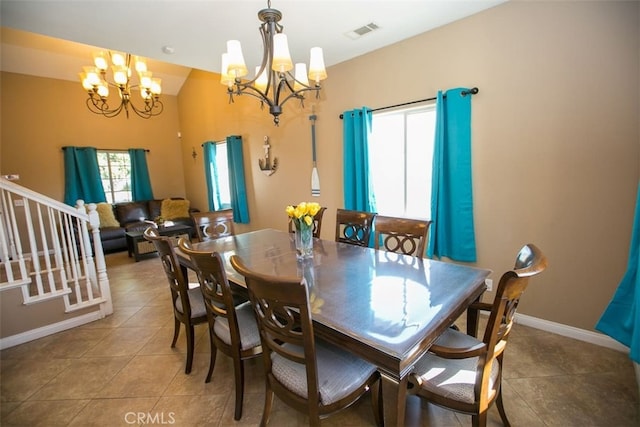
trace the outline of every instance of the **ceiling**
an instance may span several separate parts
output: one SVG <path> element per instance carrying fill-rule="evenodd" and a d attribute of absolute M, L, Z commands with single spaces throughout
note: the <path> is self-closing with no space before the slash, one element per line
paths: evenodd
<path fill-rule="evenodd" d="M 149 58 L 149 69 L 163 79 L 163 92 L 175 95 L 192 68 L 219 73 L 222 52 L 226 51 L 226 40 L 240 39 L 247 66 L 258 65 L 262 56 L 262 44 L 258 29 L 260 22 L 257 16 L 258 11 L 267 7 L 267 0 L 166 0 L 162 1 L 140 0 L 65 0 L 0 0 L 1 44 L 1 69 L 5 71 L 75 81 L 83 65 L 92 65 L 91 53 L 98 48 L 124 51 Z M 493 7 L 508 0 L 273 0 L 271 6 L 281 11 L 283 16 L 281 23 L 288 38 L 291 55 L 295 62 L 309 62 L 309 47 L 318 46 L 323 48 L 326 67 L 331 66 Z M 359 37 L 353 31 L 372 23 L 380 28 Z"/>

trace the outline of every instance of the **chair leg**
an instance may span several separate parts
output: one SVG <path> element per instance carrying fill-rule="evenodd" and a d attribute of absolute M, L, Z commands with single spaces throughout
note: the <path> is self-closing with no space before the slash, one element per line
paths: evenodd
<path fill-rule="evenodd" d="M 193 359 L 194 349 L 194 329 L 192 324 L 188 324 L 190 325 L 185 325 L 187 342 L 187 359 L 186 363 L 185 374 L 189 374 L 191 372 Z"/>
<path fill-rule="evenodd" d="M 206 378 L 205 383 L 209 383 L 211 380 L 212 374 L 214 370 L 217 353 L 217 349 L 214 343 L 212 333 L 209 334 L 210 342 L 210 361 L 209 370 Z"/>
<path fill-rule="evenodd" d="M 487 419 L 487 413 L 486 411 L 478 414 L 472 415 L 472 426 L 475 427 L 486 427 Z"/>
<path fill-rule="evenodd" d="M 374 418 L 377 426 L 382 427 L 384 423 L 383 420 L 384 416 L 383 413 L 382 392 L 381 394 L 382 382 L 379 378 L 372 386 L 370 390 L 372 399 L 372 406 L 374 414 Z"/>
<path fill-rule="evenodd" d="M 270 387 L 268 383 L 268 379 L 265 377 L 265 400 L 262 417 L 260 425 L 262 427 L 266 427 L 268 423 L 270 416 L 271 409 L 272 407 L 274 394 Z"/>
<path fill-rule="evenodd" d="M 501 418 L 504 426 L 506 427 L 510 427 L 510 423 L 508 419 L 504 408 L 502 396 L 502 388 L 500 387 L 498 391 L 498 394 L 496 400 L 496 404 Z"/>
<path fill-rule="evenodd" d="M 173 340 L 171 346 L 171 348 L 175 348 L 176 343 L 179 336 L 181 322 L 176 318 L 174 318 L 174 333 Z"/>
<path fill-rule="evenodd" d="M 234 418 L 236 421 L 240 419 L 242 415 L 243 403 L 244 379 L 244 364 L 238 354 L 238 357 L 234 357 L 234 365 L 235 387 L 235 409 Z"/>

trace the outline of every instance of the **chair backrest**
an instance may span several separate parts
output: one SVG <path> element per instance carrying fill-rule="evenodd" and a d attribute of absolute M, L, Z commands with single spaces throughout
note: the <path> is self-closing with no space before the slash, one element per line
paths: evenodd
<path fill-rule="evenodd" d="M 159 235 L 157 229 L 153 227 L 148 227 L 143 234 L 145 239 L 153 243 L 158 254 L 166 275 L 171 291 L 174 310 L 176 316 L 189 319 L 191 315 L 191 308 L 188 293 L 188 283 L 175 253 L 172 239 L 168 237 Z M 177 307 L 178 300 L 179 298 L 182 309 L 181 314 Z"/>
<path fill-rule="evenodd" d="M 195 272 L 199 280 L 204 302 L 211 327 L 213 327 L 216 316 L 227 318 L 232 342 L 231 345 L 239 347 L 240 339 L 240 334 L 235 309 L 233 297 L 224 267 L 224 263 L 220 254 L 216 252 L 198 251 L 194 249 L 189 241 L 181 237 L 178 244 L 181 251 L 188 255 L 195 267 Z"/>
<path fill-rule="evenodd" d="M 374 248 L 379 250 L 382 243 L 382 249 L 387 251 L 409 255 L 416 257 L 424 257 L 426 248 L 428 231 L 432 221 L 376 215 L 374 223 Z"/>
<path fill-rule="evenodd" d="M 335 241 L 345 243 L 366 247 L 368 247 L 373 223 L 376 213 L 342 209 L 337 209 L 336 216 L 336 220 Z"/>
<path fill-rule="evenodd" d="M 204 241 L 234 235 L 233 209 L 224 209 L 224 210 L 205 212 L 196 212 L 192 213 L 192 218 L 196 228 L 197 235 L 200 241 Z"/>
<path fill-rule="evenodd" d="M 489 352 L 493 352 L 497 345 L 501 344 L 502 349 L 511 331 L 518 304 L 522 295 L 528 286 L 529 279 L 545 270 L 547 266 L 547 259 L 540 249 L 533 244 L 527 244 L 521 248 L 517 256 L 514 269 L 506 272 L 502 275 L 498 285 L 483 340 L 487 347 Z"/>
<path fill-rule="evenodd" d="M 325 207 L 321 207 L 319 211 L 316 214 L 313 219 L 313 237 L 320 238 L 320 234 L 321 230 L 323 216 L 326 209 Z M 293 233 L 294 231 L 293 221 L 289 217 L 288 226 L 289 233 Z M 295 209 L 295 205 L 293 205 Z"/>
<path fill-rule="evenodd" d="M 266 374 L 273 388 L 292 395 L 290 400 L 299 402 L 302 398 L 289 391 L 289 387 L 281 384 L 272 372 L 272 354 L 277 354 L 301 366 L 306 371 L 308 396 L 308 406 L 312 414 L 320 406 L 316 354 L 308 292 L 305 280 L 295 277 L 277 277 L 260 274 L 249 270 L 238 255 L 232 255 L 231 264 L 236 271 L 244 277 L 257 320 L 260 333 Z"/>

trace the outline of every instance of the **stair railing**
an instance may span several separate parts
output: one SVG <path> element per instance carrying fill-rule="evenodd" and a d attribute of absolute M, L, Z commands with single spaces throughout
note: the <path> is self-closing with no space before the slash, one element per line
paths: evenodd
<path fill-rule="evenodd" d="M 25 305 L 56 298 L 64 299 L 65 312 L 70 312 L 98 304 L 103 317 L 113 312 L 108 276 L 99 231 L 99 220 L 95 204 L 85 205 L 80 199 L 76 207 L 71 207 L 0 177 L 0 291 L 20 287 Z"/>

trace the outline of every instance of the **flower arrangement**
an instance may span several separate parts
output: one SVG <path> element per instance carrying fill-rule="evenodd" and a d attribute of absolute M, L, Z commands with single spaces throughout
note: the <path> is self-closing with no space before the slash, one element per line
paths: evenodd
<path fill-rule="evenodd" d="M 286 206 L 286 212 L 293 223 L 295 227 L 295 237 L 296 255 L 299 260 L 313 257 L 313 241 L 312 237 L 314 216 L 318 213 L 321 208 L 319 204 L 314 202 L 302 202 L 295 206 Z"/>
<path fill-rule="evenodd" d="M 290 205 L 286 207 L 286 212 L 293 222 L 295 226 L 296 230 L 312 227 L 314 217 L 321 208 L 320 204 L 315 202 L 301 202 L 295 207 Z"/>

